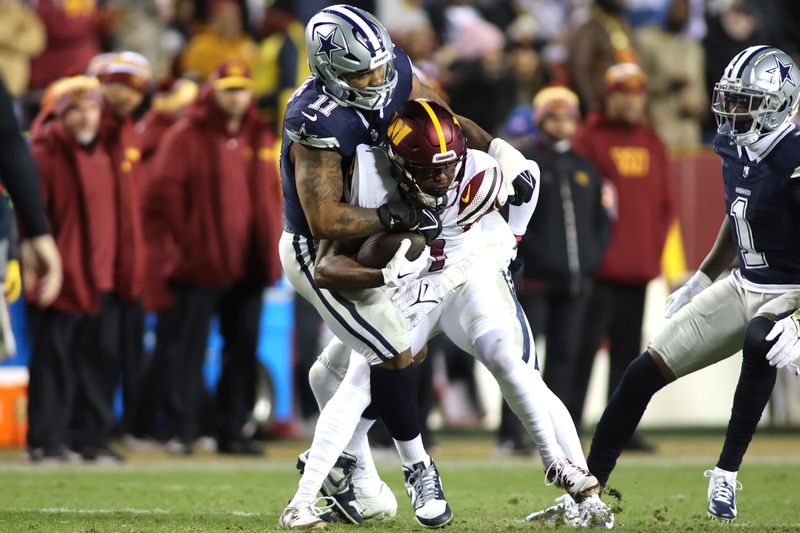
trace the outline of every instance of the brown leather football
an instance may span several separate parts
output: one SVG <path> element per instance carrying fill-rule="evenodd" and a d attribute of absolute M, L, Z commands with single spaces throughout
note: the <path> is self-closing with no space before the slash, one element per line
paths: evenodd
<path fill-rule="evenodd" d="M 362 265 L 373 268 L 383 268 L 389 262 L 396 252 L 400 244 L 403 239 L 411 239 L 411 245 L 406 254 L 406 258 L 410 260 L 416 260 L 424 250 L 426 245 L 424 237 L 417 233 L 409 232 L 400 232 L 396 233 L 381 233 L 368 237 L 362 245 L 357 254 L 356 259 Z"/>

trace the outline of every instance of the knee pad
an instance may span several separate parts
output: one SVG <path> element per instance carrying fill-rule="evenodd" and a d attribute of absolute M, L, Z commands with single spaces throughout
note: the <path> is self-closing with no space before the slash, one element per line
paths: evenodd
<path fill-rule="evenodd" d="M 756 316 L 749 322 L 745 332 L 743 346 L 743 358 L 749 361 L 756 361 L 763 360 L 765 364 L 768 364 L 766 360 L 766 354 L 774 342 L 765 341 L 765 338 L 775 324 L 775 321 L 762 316 Z"/>

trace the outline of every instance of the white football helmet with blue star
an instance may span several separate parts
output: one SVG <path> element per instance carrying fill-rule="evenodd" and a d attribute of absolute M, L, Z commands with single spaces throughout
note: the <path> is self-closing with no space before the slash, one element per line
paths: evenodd
<path fill-rule="evenodd" d="M 321 79 L 325 92 L 340 105 L 356 107 L 369 110 L 381 109 L 389 103 L 398 81 L 398 75 L 394 67 L 393 56 L 394 46 L 386 29 L 374 16 L 363 10 L 347 5 L 335 5 L 323 9 L 313 16 L 306 27 L 305 38 L 309 64 L 312 73 Z M 383 85 L 359 89 L 351 87 L 344 78 L 345 75 L 365 73 L 384 65 L 386 69 Z"/>
<path fill-rule="evenodd" d="M 762 45 L 747 48 L 734 57 L 726 68 L 720 80 L 715 86 L 712 108 L 717 120 L 719 133 L 730 137 L 740 146 L 748 145 L 781 126 L 796 114 L 800 97 L 800 71 L 790 56 L 777 48 Z"/>

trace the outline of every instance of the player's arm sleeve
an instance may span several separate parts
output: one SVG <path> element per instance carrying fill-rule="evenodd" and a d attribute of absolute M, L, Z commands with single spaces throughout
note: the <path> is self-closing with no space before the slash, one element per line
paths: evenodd
<path fill-rule="evenodd" d="M 514 205 L 509 205 L 508 225 L 519 241 L 527 231 L 527 227 L 535 211 L 538 201 L 540 193 L 540 184 L 541 176 L 538 164 L 529 159 L 536 167 L 536 171 L 534 174 L 534 188 L 532 196 L 530 200 L 518 206 Z"/>
<path fill-rule="evenodd" d="M 294 142 L 313 149 L 338 150 L 342 149 L 336 130 L 336 121 L 339 117 L 335 111 L 330 118 L 318 112 L 310 116 L 315 120 L 312 120 L 302 112 L 285 116 L 284 126 L 286 135 Z"/>
<path fill-rule="evenodd" d="M 26 237 L 30 238 L 49 233 L 50 229 L 42 206 L 38 171 L 22 136 L 15 116 L 13 111 L 11 98 L 4 83 L 0 79 L 0 176 L 9 192 Z"/>

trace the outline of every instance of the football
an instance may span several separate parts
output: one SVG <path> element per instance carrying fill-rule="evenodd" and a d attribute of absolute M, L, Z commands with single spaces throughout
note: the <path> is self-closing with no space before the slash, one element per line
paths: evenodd
<path fill-rule="evenodd" d="M 381 233 L 368 237 L 359 249 L 356 259 L 362 265 L 373 268 L 383 268 L 389 262 L 396 252 L 402 240 L 407 239 L 411 240 L 411 245 L 406 254 L 406 258 L 410 260 L 416 260 L 425 249 L 426 243 L 424 237 L 417 233 L 409 232 L 399 232 L 397 233 Z"/>

